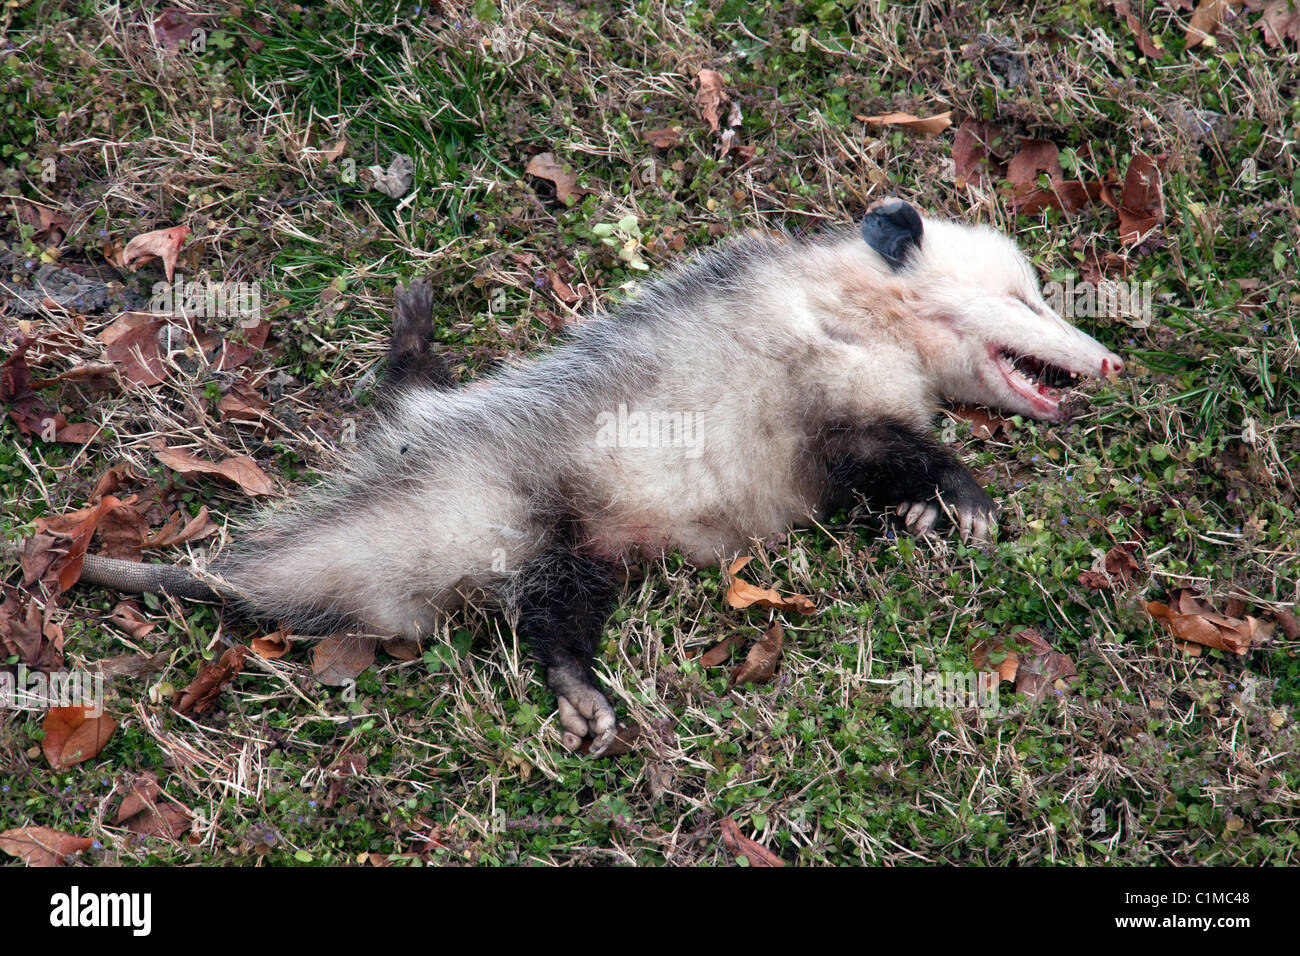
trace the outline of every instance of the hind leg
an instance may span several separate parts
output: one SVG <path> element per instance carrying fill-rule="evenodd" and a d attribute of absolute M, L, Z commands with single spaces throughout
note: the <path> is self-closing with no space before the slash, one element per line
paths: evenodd
<path fill-rule="evenodd" d="M 433 298 L 431 286 L 425 280 L 413 280 L 408 289 L 397 285 L 392 337 L 387 358 L 385 384 L 390 388 L 413 385 L 437 388 L 451 388 L 454 384 L 450 369 L 444 359 L 429 348 L 433 338 L 432 311 Z"/>
<path fill-rule="evenodd" d="M 518 572 L 515 602 L 519 611 L 519 626 L 545 670 L 547 681 L 557 698 L 565 748 L 576 751 L 584 738 L 591 737 L 590 755 L 599 756 L 615 739 L 616 721 L 614 710 L 597 686 L 591 667 L 605 620 L 613 608 L 617 586 L 611 566 L 582 554 L 568 544 L 559 543 Z"/>

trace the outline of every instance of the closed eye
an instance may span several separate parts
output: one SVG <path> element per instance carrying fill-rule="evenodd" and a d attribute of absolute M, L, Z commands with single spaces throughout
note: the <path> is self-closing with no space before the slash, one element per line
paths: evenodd
<path fill-rule="evenodd" d="M 1048 317 L 1039 307 L 1031 303 L 1022 294 L 1013 291 L 1009 296 L 1017 301 L 1039 317 Z"/>

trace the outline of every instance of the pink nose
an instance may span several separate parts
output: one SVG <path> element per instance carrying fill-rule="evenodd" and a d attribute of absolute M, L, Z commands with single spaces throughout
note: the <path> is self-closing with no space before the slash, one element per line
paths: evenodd
<path fill-rule="evenodd" d="M 1124 360 L 1113 354 L 1107 358 L 1103 359 L 1101 367 L 1101 375 L 1105 376 L 1112 371 L 1118 374 L 1123 372 L 1124 368 Z"/>

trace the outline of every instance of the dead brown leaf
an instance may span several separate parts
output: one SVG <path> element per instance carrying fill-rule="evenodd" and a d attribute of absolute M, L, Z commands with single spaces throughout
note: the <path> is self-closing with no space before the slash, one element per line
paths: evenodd
<path fill-rule="evenodd" d="M 155 804 L 161 791 L 156 775 L 150 771 L 145 771 L 134 780 L 131 786 L 131 790 L 127 793 L 119 807 L 115 820 L 116 824 L 120 825 L 126 820 Z"/>
<path fill-rule="evenodd" d="M 291 648 L 292 642 L 285 631 L 279 630 L 267 635 L 255 638 L 251 642 L 251 646 L 255 653 L 265 659 L 277 659 L 283 657 Z"/>
<path fill-rule="evenodd" d="M 0 645 L 6 657 L 12 656 L 31 669 L 49 672 L 61 668 L 63 664 L 63 629 L 53 620 L 54 600 L 44 608 L 29 594 L 5 585 L 3 589 L 4 599 L 0 606 Z"/>
<path fill-rule="evenodd" d="M 745 556 L 737 559 L 728 569 L 731 581 L 726 594 L 727 601 L 734 608 L 745 608 L 755 604 L 780 610 L 794 611 L 801 614 L 813 614 L 816 610 L 815 604 L 808 596 L 799 594 L 783 596 L 775 590 L 759 588 L 737 577 L 738 572 L 752 560 L 752 556 Z"/>
<path fill-rule="evenodd" d="M 1300 640 L 1300 623 L 1292 612 L 1286 609 L 1279 609 L 1275 613 L 1278 624 L 1284 635 L 1288 640 L 1293 641 Z"/>
<path fill-rule="evenodd" d="M 151 676 L 166 668 L 170 655 L 164 651 L 153 655 L 138 653 L 127 654 L 105 659 L 95 663 L 95 667 L 107 678 L 122 677 L 133 677 L 137 678 Z"/>
<path fill-rule="evenodd" d="M 201 22 L 201 18 L 184 9 L 169 8 L 164 10 L 155 18 L 153 25 L 156 41 L 160 47 L 171 53 L 177 52 L 181 46 L 189 43 L 194 30 Z"/>
<path fill-rule="evenodd" d="M 779 622 L 774 622 L 750 649 L 745 660 L 732 671 L 731 684 L 737 686 L 747 683 L 763 684 L 771 680 L 782 652 L 783 644 L 783 630 Z"/>
<path fill-rule="evenodd" d="M 218 526 L 212 521 L 205 504 L 194 517 L 186 519 L 181 512 L 173 512 L 163 527 L 154 533 L 141 546 L 147 549 L 169 547 L 205 538 L 218 530 Z M 180 527 L 183 520 L 184 526 Z"/>
<path fill-rule="evenodd" d="M 212 710 L 223 688 L 233 680 L 242 669 L 249 650 L 246 646 L 240 645 L 226 649 L 218 662 L 203 662 L 194 680 L 185 688 L 175 709 L 182 714 L 192 712 L 200 715 Z"/>
<path fill-rule="evenodd" d="M 955 174 L 959 185 L 967 181 L 986 177 L 995 181 L 1005 178 L 1006 166 L 997 159 L 998 152 L 1004 149 L 1007 139 L 999 128 L 990 123 L 966 119 L 959 127 L 955 136 L 952 150 Z"/>
<path fill-rule="evenodd" d="M 673 126 L 649 130 L 644 130 L 641 135 L 644 140 L 657 149 L 667 149 L 672 148 L 680 144 L 682 137 L 683 130 L 681 126 Z"/>
<path fill-rule="evenodd" d="M 1016 690 L 1034 702 L 1040 702 L 1056 690 L 1063 691 L 1067 689 L 1071 679 L 1078 675 L 1071 657 L 1055 650 L 1035 629 L 1027 628 L 1011 636 L 1012 641 L 1029 644 L 1028 648 L 1017 652 Z"/>
<path fill-rule="evenodd" d="M 35 392 L 36 385 L 26 361 L 26 352 L 36 341 L 20 335 L 14 350 L 0 369 L 0 402 L 9 407 L 8 415 L 23 436 L 48 441 L 83 444 L 93 438 L 99 428 L 92 423 L 68 423 L 65 415 L 44 402 Z"/>
<path fill-rule="evenodd" d="M 93 841 L 46 827 L 25 827 L 12 829 L 0 833 L 0 851 L 20 859 L 27 865 L 37 867 L 65 866 L 68 857 L 81 853 L 93 845 Z"/>
<path fill-rule="evenodd" d="M 1135 244 L 1145 238 L 1164 218 L 1160 176 L 1157 160 L 1144 154 L 1136 154 L 1130 162 L 1125 177 L 1118 210 L 1120 222 L 1120 240 L 1128 244 Z"/>
<path fill-rule="evenodd" d="M 56 245 L 61 243 L 71 225 L 71 220 L 63 213 L 58 210 L 25 200 L 17 200 L 17 211 L 20 222 L 35 229 L 31 237 L 34 243 Z"/>
<path fill-rule="evenodd" d="M 408 638 L 397 637 L 381 642 L 381 646 L 385 652 L 396 659 L 409 662 L 420 659 L 422 652 L 420 641 Z"/>
<path fill-rule="evenodd" d="M 239 328 L 238 333 L 223 337 L 211 332 L 200 337 L 199 342 L 215 368 L 221 371 L 228 371 L 245 365 L 265 347 L 271 326 L 268 320 L 260 319 L 255 324 Z"/>
<path fill-rule="evenodd" d="M 1160 59 L 1164 52 L 1156 46 L 1150 34 L 1143 24 L 1139 15 L 1132 10 L 1129 0 L 1115 0 L 1114 5 L 1115 10 L 1126 22 L 1144 56 L 1153 60 Z"/>
<path fill-rule="evenodd" d="M 140 610 L 138 603 L 133 600 L 122 600 L 117 603 L 108 618 L 111 622 L 134 639 L 138 640 L 154 630 L 156 625 L 145 618 Z"/>
<path fill-rule="evenodd" d="M 181 245 L 192 230 L 187 224 L 156 230 L 136 236 L 129 241 L 123 251 L 122 258 L 123 265 L 129 268 L 136 259 L 140 259 L 142 264 L 156 258 L 162 258 L 167 280 L 172 281 Z"/>
<path fill-rule="evenodd" d="M 99 754 L 117 727 L 116 722 L 105 713 L 91 717 L 88 708 L 80 706 L 54 707 L 46 715 L 42 724 L 45 736 L 42 746 L 43 753 L 53 768 L 59 770 L 88 760 Z"/>
<path fill-rule="evenodd" d="M 1161 622 L 1162 626 L 1178 641 L 1202 645 L 1244 656 L 1252 647 L 1271 638 L 1274 626 L 1244 613 L 1244 605 L 1231 606 L 1227 609 L 1236 614 L 1222 614 L 1187 589 L 1179 589 L 1172 593 L 1169 603 L 1147 602 L 1146 607 L 1150 615 Z"/>
<path fill-rule="evenodd" d="M 721 822 L 722 839 L 725 846 L 734 854 L 745 857 L 751 866 L 770 867 L 782 867 L 786 864 L 779 856 L 742 834 L 738 825 L 732 817 L 725 817 Z"/>
<path fill-rule="evenodd" d="M 571 205 L 570 200 L 588 191 L 577 185 L 577 177 L 572 168 L 560 162 L 553 153 L 545 152 L 532 157 L 524 171 L 528 174 L 549 181 L 554 185 L 556 198 L 560 202 L 566 205 Z"/>
<path fill-rule="evenodd" d="M 1003 417 L 984 408 L 976 406 L 954 406 L 948 410 L 955 417 L 971 423 L 973 437 L 987 441 L 1001 434 L 1010 435 L 1014 430 L 1014 423 L 1011 419 Z"/>
<path fill-rule="evenodd" d="M 137 497 L 133 495 L 121 500 L 108 494 L 95 504 L 71 513 L 51 518 L 37 518 L 34 523 L 40 533 L 30 538 L 24 551 L 25 585 L 29 586 L 37 580 L 32 571 L 43 564 L 45 554 L 58 553 L 54 560 L 44 565 L 46 569 L 39 577 L 43 580 L 50 574 L 54 575 L 60 592 L 68 589 L 79 579 L 89 543 L 102 517 L 107 513 L 120 506 L 133 504 Z"/>
<path fill-rule="evenodd" d="M 328 636 L 320 640 L 313 650 L 312 668 L 314 676 L 321 683 L 333 686 L 339 686 L 352 682 L 374 662 L 377 643 L 376 638 L 343 633 Z"/>
<path fill-rule="evenodd" d="M 703 667 L 716 667 L 725 662 L 730 656 L 732 649 L 741 642 L 741 637 L 738 633 L 727 637 L 701 655 L 699 662 Z"/>
<path fill-rule="evenodd" d="M 164 319 L 150 313 L 128 312 L 123 314 L 99 334 L 98 338 L 105 346 L 105 357 L 120 370 L 123 377 L 133 384 L 147 387 L 163 382 L 168 372 L 157 334 L 166 323 Z"/>
<path fill-rule="evenodd" d="M 1241 5 L 1242 0 L 1200 0 L 1189 21 L 1186 31 L 1185 49 L 1191 49 L 1204 43 L 1218 31 L 1230 9 Z"/>
<path fill-rule="evenodd" d="M 725 89 L 725 81 L 721 73 L 713 70 L 704 69 L 698 73 L 695 81 L 697 88 L 695 103 L 711 132 L 717 133 L 723 112 L 730 105 L 731 100 Z"/>
<path fill-rule="evenodd" d="M 615 731 L 615 738 L 601 754 L 601 760 L 630 753 L 635 749 L 638 742 L 644 735 L 644 730 L 638 723 L 632 723 L 618 726 Z M 589 751 L 591 742 L 587 740 L 583 744 L 581 752 L 585 753 Z"/>
<path fill-rule="evenodd" d="M 193 818 L 189 810 L 166 798 L 153 773 L 147 772 L 140 775 L 120 805 L 114 823 L 142 836 L 160 837 L 176 840 L 188 833 L 192 827 Z"/>
<path fill-rule="evenodd" d="M 347 149 L 348 143 L 347 138 L 340 138 L 328 149 L 322 152 L 321 157 L 324 162 L 333 162 L 340 158 Z"/>
<path fill-rule="evenodd" d="M 1265 6 L 1260 22 L 1267 45 L 1274 48 L 1281 46 L 1286 39 L 1300 44 L 1300 5 L 1295 5 L 1293 0 L 1272 0 Z"/>
<path fill-rule="evenodd" d="M 223 420 L 232 420 L 254 422 L 261 421 L 269 405 L 251 384 L 245 381 L 237 381 L 218 402 L 218 411 Z"/>
<path fill-rule="evenodd" d="M 1107 552 L 1103 559 L 1104 571 L 1089 570 L 1081 573 L 1079 577 L 1080 584 L 1093 590 L 1111 590 L 1116 581 L 1123 587 L 1128 587 L 1136 581 L 1145 580 L 1146 573 L 1137 557 L 1135 551 L 1138 545 L 1121 543 L 1115 546 Z"/>
<path fill-rule="evenodd" d="M 1014 682 L 1018 673 L 1019 657 L 1016 651 L 1006 649 L 1001 640 L 987 640 L 977 642 L 970 650 L 973 667 L 978 671 L 996 671 L 1001 681 Z M 1003 655 L 999 663 L 991 665 L 991 656 L 999 653 Z"/>
<path fill-rule="evenodd" d="M 153 447 L 154 456 L 166 466 L 188 477 L 195 474 L 217 476 L 235 484 L 247 493 L 256 496 L 273 494 L 275 490 L 273 484 L 250 457 L 244 455 L 230 456 L 217 463 L 206 461 L 180 449 L 168 448 L 159 444 Z"/>
<path fill-rule="evenodd" d="M 936 135 L 942 132 L 952 125 L 951 118 L 951 110 L 933 116 L 922 118 L 906 112 L 894 112 L 874 116 L 856 115 L 857 120 L 875 125 L 893 125 L 930 135 Z"/>

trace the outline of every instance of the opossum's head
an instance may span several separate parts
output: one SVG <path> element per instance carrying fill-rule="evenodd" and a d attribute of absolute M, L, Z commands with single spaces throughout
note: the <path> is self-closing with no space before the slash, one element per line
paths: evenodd
<path fill-rule="evenodd" d="M 862 237 L 904 284 L 908 297 L 917 309 L 918 348 L 943 397 L 950 401 L 981 404 L 1053 422 L 1064 417 L 1062 388 L 1082 377 L 1102 378 L 1123 371 L 1122 359 L 1055 313 L 1044 300 L 1033 266 L 1009 238 L 988 227 L 922 217 L 908 203 L 890 199 L 869 212 L 862 224 Z"/>

